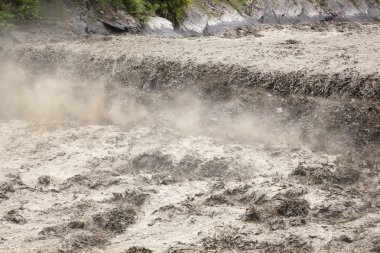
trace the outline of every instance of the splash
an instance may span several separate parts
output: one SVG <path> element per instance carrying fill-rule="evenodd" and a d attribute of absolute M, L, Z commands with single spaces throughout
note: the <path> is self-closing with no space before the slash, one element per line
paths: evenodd
<path fill-rule="evenodd" d="M 215 103 L 201 99 L 190 92 L 171 92 L 168 96 L 154 92 L 141 90 L 131 87 L 121 87 L 117 85 L 111 85 L 101 80 L 95 81 L 67 78 L 55 74 L 35 75 L 17 66 L 9 64 L 5 64 L 0 67 L 0 118 L 9 119 L 73 121 L 85 124 L 108 124 L 117 125 L 125 128 L 137 124 L 145 124 L 174 128 L 185 134 L 210 136 L 243 141 L 299 142 L 299 129 L 286 130 L 277 122 L 266 116 L 268 113 L 264 111 L 260 113 L 242 112 L 231 114 L 227 108 L 235 105 L 231 101 L 227 101 Z"/>

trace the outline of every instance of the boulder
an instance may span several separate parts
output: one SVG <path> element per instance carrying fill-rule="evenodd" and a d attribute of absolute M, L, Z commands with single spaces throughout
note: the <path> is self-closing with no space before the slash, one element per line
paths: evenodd
<path fill-rule="evenodd" d="M 190 6 L 186 14 L 186 18 L 182 25 L 181 23 L 179 30 L 182 34 L 189 35 L 202 35 L 205 30 L 207 26 L 208 20 L 209 19 L 207 13 L 199 7 L 193 5 L 191 6 Z"/>
<path fill-rule="evenodd" d="M 228 30 L 232 28 L 235 28 L 242 25 L 246 24 L 247 20 L 247 18 L 243 16 L 236 10 L 232 7 L 230 5 L 224 4 L 223 8 L 223 12 L 222 15 L 212 17 L 208 20 L 206 29 L 205 30 L 205 34 L 210 35 L 218 35 L 222 34 Z"/>
<path fill-rule="evenodd" d="M 144 26 L 143 33 L 147 35 L 154 35 L 166 37 L 174 37 L 178 36 L 178 34 L 174 29 L 173 23 L 166 19 L 161 17 L 153 16 L 155 17 L 150 17 Z"/>

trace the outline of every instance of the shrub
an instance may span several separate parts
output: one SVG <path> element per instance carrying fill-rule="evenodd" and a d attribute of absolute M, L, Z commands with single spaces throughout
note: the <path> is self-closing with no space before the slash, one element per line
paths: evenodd
<path fill-rule="evenodd" d="M 39 16 L 40 8 L 40 0 L 2 0 L 0 3 L 0 18 L 3 20 L 12 19 L 10 18 L 26 19 L 30 19 L 35 18 Z"/>
<path fill-rule="evenodd" d="M 246 5 L 247 1 L 248 0 L 228 0 L 228 3 L 236 10 L 241 14 L 243 13 L 244 6 Z"/>
<path fill-rule="evenodd" d="M 8 29 L 10 27 L 9 23 L 13 18 L 14 17 L 11 13 L 4 11 L 0 11 L 0 32 L 1 32 Z"/>
<path fill-rule="evenodd" d="M 130 14 L 143 23 L 151 15 L 156 14 L 165 18 L 173 22 L 174 24 L 178 25 L 184 21 L 186 10 L 191 3 L 192 0 L 101 0 L 100 3 L 103 7 L 111 7 L 115 10 L 123 10 Z M 37 18 L 40 14 L 40 0 L 0 0 L 0 30 L 4 30 L 10 24 L 13 19 L 30 19 Z M 239 1 L 246 1 L 244 0 L 236 0 Z"/>
<path fill-rule="evenodd" d="M 155 13 L 160 16 L 165 18 L 171 21 L 177 25 L 184 21 L 185 15 L 186 10 L 191 3 L 191 0 L 101 0 L 103 7 L 110 5 L 115 9 L 123 9 L 130 14 L 142 22 L 146 21 L 147 17 Z"/>
<path fill-rule="evenodd" d="M 16 6 L 15 15 L 17 18 L 24 19 L 29 19 L 36 18 L 39 16 L 40 12 L 40 0 L 18 0 L 16 1 L 12 1 Z"/>
<path fill-rule="evenodd" d="M 148 16 L 154 14 L 157 7 L 146 0 L 101 0 L 101 6 L 104 8 L 111 7 L 115 10 L 121 10 L 125 11 L 134 17 L 138 20 L 142 22 L 145 22 Z"/>
<path fill-rule="evenodd" d="M 157 0 L 158 7 L 157 12 L 159 15 L 173 22 L 177 25 L 181 24 L 184 21 L 187 8 L 191 4 L 191 0 Z"/>
<path fill-rule="evenodd" d="M 145 0 L 125 0 L 125 5 L 127 9 L 127 12 L 136 17 L 141 21 L 146 21 L 146 18 L 151 15 L 155 13 L 157 6 L 152 4 L 149 2 Z"/>
<path fill-rule="evenodd" d="M 10 24 L 13 19 L 31 19 L 35 18 L 39 16 L 40 8 L 40 0 L 0 0 L 0 32 L 10 27 Z"/>

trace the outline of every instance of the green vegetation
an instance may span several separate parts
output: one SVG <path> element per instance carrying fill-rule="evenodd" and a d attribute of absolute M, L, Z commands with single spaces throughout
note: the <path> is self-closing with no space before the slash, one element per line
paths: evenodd
<path fill-rule="evenodd" d="M 164 17 L 178 25 L 182 23 L 183 22 L 185 18 L 186 10 L 191 3 L 191 0 L 157 0 L 156 4 L 158 4 L 159 8 L 158 6 L 157 12 L 160 16 Z"/>
<path fill-rule="evenodd" d="M 248 0 L 228 0 L 228 3 L 236 10 L 241 14 L 244 12 L 244 7 L 246 4 Z"/>
<path fill-rule="evenodd" d="M 169 20 L 178 25 L 184 21 L 186 9 L 190 5 L 192 0 L 100 0 L 101 7 L 112 7 L 115 11 L 120 10 L 125 11 L 141 22 L 145 22 L 149 16 L 156 14 Z M 12 20 L 17 19 L 31 19 L 39 17 L 41 0 L 0 0 L 0 31 L 3 31 L 11 27 Z"/>
<path fill-rule="evenodd" d="M 122 9 L 123 10 L 134 17 L 141 22 L 145 22 L 148 16 L 149 16 L 155 13 L 155 12 L 158 7 L 145 0 L 101 0 L 101 6 L 104 8 L 111 6 L 113 9 L 118 10 Z"/>
<path fill-rule="evenodd" d="M 8 29 L 10 27 L 9 23 L 10 21 L 13 17 L 13 15 L 11 13 L 3 11 L 0 11 L 0 32 L 1 32 Z"/>
<path fill-rule="evenodd" d="M 0 31 L 3 31 L 9 28 L 12 20 L 15 19 L 30 19 L 35 18 L 39 16 L 40 6 L 40 0 L 0 0 Z"/>
<path fill-rule="evenodd" d="M 102 6 L 110 5 L 116 9 L 123 9 L 130 14 L 142 22 L 146 21 L 147 17 L 153 14 L 156 14 L 162 17 L 166 18 L 171 21 L 177 25 L 184 21 L 186 9 L 191 4 L 191 0 L 102 0 Z"/>
<path fill-rule="evenodd" d="M 171 21 L 176 25 L 180 24 L 184 21 L 186 10 L 193 0 L 93 0 L 93 4 L 97 3 L 104 8 L 111 8 L 115 11 L 122 10 L 128 13 L 141 22 L 145 22 L 149 16 L 156 14 Z M 8 30 L 11 26 L 12 20 L 17 19 L 32 19 L 40 16 L 40 5 L 41 0 L 0 0 L 0 31 Z M 227 0 L 236 10 L 242 13 L 247 0 Z"/>

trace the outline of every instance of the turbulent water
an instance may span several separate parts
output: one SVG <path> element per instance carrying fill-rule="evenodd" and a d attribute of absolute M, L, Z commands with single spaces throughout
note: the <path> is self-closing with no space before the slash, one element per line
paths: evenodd
<path fill-rule="evenodd" d="M 376 101 L 334 100 L 328 98 L 273 94 L 258 88 L 251 91 L 229 89 L 212 81 L 199 84 L 193 79 L 193 87 L 171 86 L 166 89 L 163 80 L 169 80 L 173 84 L 176 76 L 156 78 L 167 70 L 177 70 L 178 65 L 164 65 L 165 70 L 152 70 L 149 77 L 157 87 L 146 85 L 142 81 L 134 86 L 135 76 L 122 76 L 123 63 L 116 59 L 87 59 L 94 65 L 87 65 L 87 76 L 69 74 L 59 67 L 51 72 L 45 64 L 61 53 L 58 44 L 56 54 L 49 48 L 27 51 L 31 59 L 38 59 L 35 66 L 22 67 L 13 63 L 3 63 L 0 68 L 0 252 L 204 252 L 378 252 L 380 245 L 379 163 L 376 157 L 377 147 L 378 112 Z M 88 78 L 92 75 L 99 77 L 96 68 L 107 64 L 123 78 Z M 79 72 L 83 64 L 73 56 L 64 60 L 66 65 Z M 364 94 L 372 99 L 377 89 L 373 89 Z M 181 72 L 183 76 L 191 76 L 191 72 Z M 81 46 L 76 43 L 74 53 Z M 132 66 L 127 73 L 135 73 Z M 352 92 L 347 88 L 343 93 Z M 267 78 L 279 81 L 283 79 Z"/>
<path fill-rule="evenodd" d="M 4 65 L 0 71 L 0 114 L 1 118 L 37 120 L 51 120 L 59 122 L 74 122 L 88 124 L 116 125 L 127 129 L 136 125 L 164 127 L 170 127 L 187 134 L 200 135 L 209 135 L 231 140 L 236 139 L 243 141 L 256 141 L 289 142 L 295 144 L 300 143 L 300 129 L 296 126 L 292 129 L 285 130 L 265 109 L 258 112 L 253 112 L 242 110 L 239 100 L 233 100 L 216 102 L 202 99 L 193 92 L 149 92 L 131 87 L 124 87 L 99 81 L 95 82 L 63 78 L 62 76 L 34 75 L 14 65 Z M 282 114 L 284 109 L 275 107 L 275 113 Z"/>

